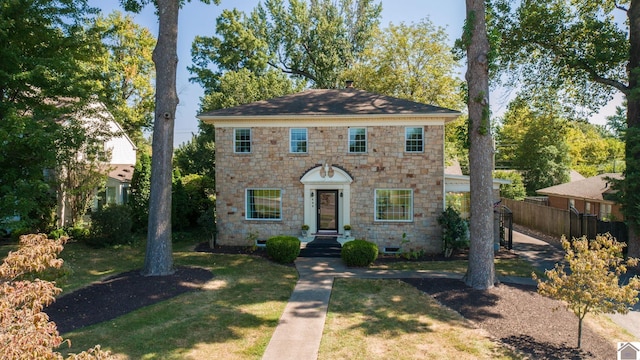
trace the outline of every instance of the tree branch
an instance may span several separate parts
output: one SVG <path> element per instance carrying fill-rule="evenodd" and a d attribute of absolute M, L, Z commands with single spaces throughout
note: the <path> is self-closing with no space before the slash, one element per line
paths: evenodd
<path fill-rule="evenodd" d="M 614 2 L 614 4 L 615 8 L 616 8 L 623 11 L 628 12 L 628 9 L 621 5 L 620 5 L 616 2 Z"/>
<path fill-rule="evenodd" d="M 595 82 L 613 87 L 617 89 L 625 95 L 628 96 L 630 93 L 630 88 L 622 82 L 604 77 L 598 74 L 594 69 L 590 67 L 582 60 L 578 60 L 578 68 L 579 68 L 587 72 L 589 75 Z"/>
<path fill-rule="evenodd" d="M 286 74 L 298 75 L 306 78 L 316 83 L 318 82 L 316 77 L 312 75 L 312 74 L 308 72 L 303 70 L 290 68 L 283 64 L 283 66 L 281 67 L 269 61 L 268 60 L 267 64 L 281 71 Z"/>

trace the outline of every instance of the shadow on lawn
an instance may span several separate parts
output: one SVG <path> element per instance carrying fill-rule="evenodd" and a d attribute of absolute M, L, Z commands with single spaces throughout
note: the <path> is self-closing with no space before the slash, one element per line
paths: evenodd
<path fill-rule="evenodd" d="M 489 311 L 499 300 L 498 296 L 492 293 L 473 289 L 466 286 L 462 281 L 455 279 L 404 279 L 402 280 L 422 291 L 429 294 L 439 301 L 446 304 L 450 307 L 459 312 L 467 319 L 478 322 L 488 318 L 499 318 L 503 317 L 500 313 Z"/>
<path fill-rule="evenodd" d="M 438 306 L 436 302 L 423 297 L 413 288 L 398 280 L 380 279 L 376 280 L 368 279 L 336 279 L 330 305 L 329 311 L 344 316 L 353 322 L 349 329 L 363 331 L 367 336 L 383 334 L 387 337 L 395 337 L 405 334 L 428 333 L 435 332 L 432 320 L 450 323 L 455 326 L 469 327 L 469 324 L 453 313 Z"/>
<path fill-rule="evenodd" d="M 86 302 L 90 314 L 105 312 L 116 314 L 93 326 L 83 327 L 64 336 L 72 341 L 74 349 L 62 350 L 76 352 L 100 343 L 102 348 L 130 358 L 140 358 L 159 355 L 163 358 L 182 358 L 180 354 L 195 352 L 198 359 L 197 351 L 231 351 L 236 358 L 249 358 L 262 352 L 272 330 L 277 325 L 280 313 L 277 309 L 273 312 L 274 302 L 286 302 L 295 284 L 296 277 L 294 269 L 272 263 L 258 257 L 239 255 L 213 255 L 203 253 L 189 252 L 173 254 L 177 264 L 187 264 L 201 266 L 179 267 L 194 270 L 196 275 L 189 277 L 177 270 L 175 283 L 166 278 L 140 277 L 140 282 L 134 281 L 139 272 L 124 273 L 105 282 L 109 284 L 92 285 L 87 288 L 103 289 L 110 287 L 109 292 L 122 294 L 121 298 L 107 297 L 112 301 L 108 304 L 99 304 L 100 293 L 86 294 L 82 289 L 66 295 L 76 298 L 74 306 L 66 308 L 61 317 L 51 317 L 58 323 L 61 334 L 67 332 L 65 321 L 70 318 L 75 322 L 81 317 L 75 305 Z M 120 317 L 120 310 L 117 314 L 112 310 L 130 305 L 131 291 L 142 291 L 144 298 L 154 300 L 151 306 L 137 305 L 138 309 L 133 313 Z M 241 346 L 223 345 L 231 340 L 252 338 Z M 181 296 L 161 297 L 167 289 L 171 291 L 183 291 Z M 255 305 L 266 304 L 254 311 Z M 161 279 L 165 282 L 161 284 L 153 282 Z M 58 300 L 57 307 L 63 302 Z"/>

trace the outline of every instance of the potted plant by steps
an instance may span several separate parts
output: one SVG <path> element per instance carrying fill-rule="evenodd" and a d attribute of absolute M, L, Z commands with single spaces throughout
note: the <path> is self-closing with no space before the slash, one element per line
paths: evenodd
<path fill-rule="evenodd" d="M 444 256 L 447 258 L 451 256 L 454 250 L 468 247 L 469 243 L 468 227 L 466 221 L 460 217 L 460 213 L 452 207 L 448 207 L 437 219 L 438 223 L 442 226 L 443 248 Z"/>
<path fill-rule="evenodd" d="M 351 226 L 348 224 L 346 224 L 343 226 L 344 230 L 344 236 L 346 237 L 350 237 L 351 235 Z"/>
<path fill-rule="evenodd" d="M 305 238 L 309 235 L 309 225 L 305 224 L 301 226 L 302 232 L 302 237 L 306 237 Z"/>

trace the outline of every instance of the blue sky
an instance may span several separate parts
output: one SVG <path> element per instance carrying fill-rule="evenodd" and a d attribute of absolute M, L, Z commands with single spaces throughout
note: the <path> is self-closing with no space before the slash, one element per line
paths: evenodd
<path fill-rule="evenodd" d="M 195 36 L 199 35 L 212 36 L 215 32 L 215 21 L 224 9 L 236 8 L 247 13 L 251 11 L 259 2 L 259 0 L 221 0 L 221 5 L 207 5 L 197 0 L 193 0 L 182 7 L 179 19 L 178 46 L 179 63 L 178 64 L 177 89 L 180 101 L 176 115 L 174 142 L 175 147 L 191 139 L 192 133 L 196 133 L 198 121 L 195 117 L 198 109 L 199 99 L 203 94 L 201 87 L 188 81 L 189 75 L 187 68 L 191 62 L 190 50 L 191 44 Z M 380 0 L 383 7 L 381 25 L 385 28 L 390 22 L 397 24 L 404 22 L 408 24 L 418 22 L 427 17 L 434 25 L 444 28 L 447 32 L 451 43 L 460 36 L 465 16 L 465 1 L 458 0 Z M 139 14 L 131 14 L 137 23 L 148 28 L 153 34 L 157 34 L 158 26 L 153 6 L 148 6 Z M 119 0 L 89 0 L 90 5 L 101 9 L 106 15 L 116 9 L 122 11 Z M 492 94 L 491 102 L 493 114 L 499 114 L 503 111 L 507 101 L 505 96 Z M 595 122 L 603 123 L 603 118 L 614 113 L 615 105 L 611 105 L 603 110 Z"/>

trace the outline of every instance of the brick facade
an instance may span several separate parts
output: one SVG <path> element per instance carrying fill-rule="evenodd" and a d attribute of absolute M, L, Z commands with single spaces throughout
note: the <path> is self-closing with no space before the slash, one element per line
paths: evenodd
<path fill-rule="evenodd" d="M 404 249 L 422 249 L 434 253 L 441 252 L 441 230 L 435 218 L 443 211 L 444 175 L 444 119 L 422 121 L 434 125 L 424 125 L 424 151 L 420 153 L 408 153 L 404 151 L 406 125 L 392 126 L 379 124 L 394 124 L 395 118 L 378 119 L 374 125 L 356 125 L 367 129 L 367 154 L 348 154 L 348 126 L 332 124 L 323 127 L 316 122 L 311 125 L 292 120 L 290 126 L 259 126 L 254 123 L 247 126 L 239 121 L 237 128 L 251 128 L 251 153 L 243 154 L 234 153 L 234 126 L 216 127 L 216 178 L 218 243 L 222 245 L 252 245 L 249 234 L 257 234 L 258 240 L 281 234 L 299 236 L 302 224 L 316 219 L 310 212 L 314 210 L 311 194 L 316 187 L 311 186 L 306 189 L 300 178 L 313 169 L 327 163 L 349 175 L 353 182 L 337 186 L 346 196 L 339 201 L 348 200 L 348 204 L 340 203 L 339 209 L 348 209 L 350 214 L 339 214 L 341 231 L 344 221 L 350 221 L 353 236 L 375 242 L 381 247 L 401 245 L 403 232 L 407 235 Z M 375 189 L 413 189 L 413 220 L 409 222 L 382 222 L 374 220 L 374 207 Z M 277 221 L 267 220 L 247 220 L 245 212 L 245 191 L 249 188 L 265 188 L 282 189 L 282 219 Z M 289 151 L 290 128 L 306 128 L 308 132 L 308 153 L 295 155 Z M 322 189 L 333 189 L 329 184 Z M 314 230 L 316 224 L 309 224 Z"/>

